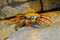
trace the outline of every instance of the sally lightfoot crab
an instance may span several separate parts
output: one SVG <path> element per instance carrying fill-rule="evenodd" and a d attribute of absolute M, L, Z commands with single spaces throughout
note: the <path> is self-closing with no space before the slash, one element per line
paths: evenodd
<path fill-rule="evenodd" d="M 51 24 L 52 22 L 49 15 L 48 14 L 44 14 L 32 13 L 27 13 L 25 14 L 21 14 L 16 16 L 15 21 L 19 20 L 18 23 L 18 28 L 23 27 L 21 26 L 25 26 L 28 27 L 32 25 L 30 24 L 34 25 L 36 23 L 40 24 L 38 25 L 45 23 L 46 20 L 48 20 Z M 47 25 L 47 22 L 46 23 Z"/>

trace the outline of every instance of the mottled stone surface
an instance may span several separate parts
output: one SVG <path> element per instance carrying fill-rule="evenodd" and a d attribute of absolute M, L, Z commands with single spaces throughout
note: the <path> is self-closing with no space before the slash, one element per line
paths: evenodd
<path fill-rule="evenodd" d="M 35 12 L 37 12 L 43 9 L 43 11 L 47 11 L 47 10 L 50 10 L 55 8 L 60 8 L 60 0 L 0 0 L 0 10 L 1 10 L 0 15 L 2 15 L 2 16 L 0 17 L 0 19 L 9 18 L 9 17 L 16 16 L 17 14 L 20 14 L 20 13 L 32 12 L 33 9 Z M 11 14 L 13 14 L 11 15 Z M 42 4 L 41 4 L 42 3 Z M 3 14 L 3 15 L 2 14 Z"/>
<path fill-rule="evenodd" d="M 25 2 L 29 0 L 6 0 L 10 3 L 21 2 Z"/>
<path fill-rule="evenodd" d="M 60 8 L 60 0 L 42 0 L 43 8 L 44 11 L 56 8 Z"/>
<path fill-rule="evenodd" d="M 42 28 L 30 28 L 26 27 L 28 28 L 24 27 L 22 28 L 16 32 L 11 35 L 7 40 L 60 40 L 60 29 L 56 28 L 59 26 L 60 27 L 59 23 L 60 25 L 59 21 L 58 23 L 50 26 L 51 27 L 47 27 L 40 29 Z"/>
<path fill-rule="evenodd" d="M 10 6 L 5 6 L 2 8 L 1 9 L 1 13 L 0 16 L 1 14 L 5 14 L 6 15 L 2 16 L 3 17 L 9 18 L 10 17 L 18 15 L 17 14 L 29 12 L 34 12 L 31 10 L 35 10 L 33 11 L 37 12 L 41 10 L 41 6 L 39 1 L 38 0 L 36 1 L 32 1 L 24 3 L 11 4 Z M 1 19 L 1 18 L 0 17 L 0 19 Z"/>
<path fill-rule="evenodd" d="M 0 21 L 0 40 L 5 40 L 5 39 L 9 37 L 7 36 L 10 36 L 14 31 L 15 33 L 15 29 L 14 29 L 16 25 L 14 24 L 8 24 L 10 23 L 7 24 L 2 21 Z"/>
<path fill-rule="evenodd" d="M 29 0 L 0 0 L 0 6 L 5 6 L 9 4 L 19 2 L 24 2 Z"/>

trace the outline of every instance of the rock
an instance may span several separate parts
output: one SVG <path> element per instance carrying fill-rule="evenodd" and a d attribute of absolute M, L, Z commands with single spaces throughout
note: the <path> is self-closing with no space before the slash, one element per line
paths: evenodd
<path fill-rule="evenodd" d="M 15 27 L 17 25 L 13 24 L 7 24 L 2 21 L 0 21 L 0 40 L 7 40 L 5 39 L 9 37 L 7 36 L 9 36 L 14 32 L 15 32 L 14 26 Z"/>
<path fill-rule="evenodd" d="M 12 3 L 19 2 L 24 2 L 29 0 L 0 0 L 0 6 L 5 6 Z"/>
<path fill-rule="evenodd" d="M 4 15 L 0 17 L 0 19 L 9 18 L 9 17 L 16 16 L 17 14 L 20 14 L 20 13 L 33 12 L 32 10 L 34 10 L 34 12 L 37 12 L 43 9 L 43 11 L 47 11 L 47 10 L 50 10 L 55 8 L 60 8 L 60 0 L 0 0 L 0 9 L 1 9 L 1 12 L 0 15 Z M 42 2 L 42 5 L 41 5 Z M 42 6 L 44 6 L 42 7 Z M 12 15 L 11 15 L 12 14 Z"/>
<path fill-rule="evenodd" d="M 44 11 L 49 10 L 56 8 L 60 8 L 60 0 L 42 0 L 43 9 Z"/>
<path fill-rule="evenodd" d="M 31 28 L 25 27 L 24 27 L 19 30 L 11 35 L 7 40 L 60 40 L 60 29 L 56 28 L 60 25 L 60 23 L 59 21 L 56 25 L 54 24 L 48 27 L 42 28 L 43 29 L 39 28 L 33 28 L 29 27 Z"/>
<path fill-rule="evenodd" d="M 0 19 L 5 19 L 6 14 L 5 16 L 5 14 L 0 12 Z"/>
<path fill-rule="evenodd" d="M 1 9 L 1 13 L 6 15 L 6 18 L 13 17 L 11 16 L 16 16 L 17 14 L 29 12 L 34 12 L 31 10 L 35 10 L 33 11 L 37 12 L 41 10 L 41 6 L 39 1 L 38 0 L 36 1 L 32 1 L 24 3 L 19 3 L 14 5 L 12 4 L 9 6 L 5 6 L 2 8 Z M 2 17 L 3 17 L 3 16 L 2 15 Z"/>
<path fill-rule="evenodd" d="M 14 1 L 22 2 L 29 1 L 27 0 L 16 0 Z"/>
<path fill-rule="evenodd" d="M 0 6 L 6 6 L 8 3 L 7 4 L 6 0 L 0 0 Z"/>
<path fill-rule="evenodd" d="M 19 2 L 25 2 L 29 0 L 6 0 L 10 3 Z"/>

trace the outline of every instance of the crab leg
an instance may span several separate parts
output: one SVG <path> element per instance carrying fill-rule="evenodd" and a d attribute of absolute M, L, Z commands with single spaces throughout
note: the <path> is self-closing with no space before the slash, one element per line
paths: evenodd
<path fill-rule="evenodd" d="M 45 16 L 50 18 L 52 17 L 48 14 L 41 14 L 41 16 Z"/>
<path fill-rule="evenodd" d="M 44 21 L 45 20 L 40 19 L 42 18 L 37 18 L 37 21 L 42 24 Z"/>
<path fill-rule="evenodd" d="M 50 21 L 52 24 L 52 20 L 48 17 L 44 16 L 40 16 L 43 18 Z"/>

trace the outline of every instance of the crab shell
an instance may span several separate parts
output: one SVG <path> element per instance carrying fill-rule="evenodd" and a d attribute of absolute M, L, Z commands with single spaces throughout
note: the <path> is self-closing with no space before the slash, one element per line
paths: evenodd
<path fill-rule="evenodd" d="M 40 14 L 36 13 L 26 13 L 25 16 L 27 19 L 28 21 L 28 18 L 30 23 L 34 23 L 36 21 L 37 17 L 40 17 Z"/>
<path fill-rule="evenodd" d="M 40 14 L 36 13 L 27 13 L 26 12 L 25 17 L 29 18 L 27 19 L 26 20 L 30 19 L 28 20 L 30 21 L 26 21 L 28 22 L 24 21 L 27 23 L 25 24 L 29 26 L 31 25 L 28 23 L 30 23 L 34 24 L 36 21 L 37 17 L 40 17 Z"/>
<path fill-rule="evenodd" d="M 40 14 L 36 13 L 27 13 L 24 15 L 28 18 L 32 17 L 33 16 L 40 17 Z"/>

